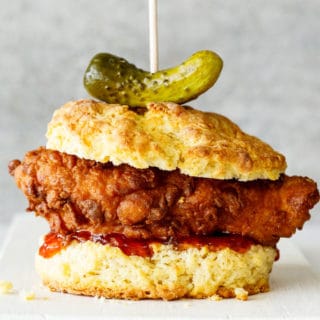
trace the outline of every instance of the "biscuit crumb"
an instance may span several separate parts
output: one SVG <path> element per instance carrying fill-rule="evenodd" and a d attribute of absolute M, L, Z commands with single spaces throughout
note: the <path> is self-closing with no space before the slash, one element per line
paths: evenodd
<path fill-rule="evenodd" d="M 20 292 L 20 296 L 25 300 L 28 301 L 35 300 L 36 296 L 34 292 L 32 291 L 27 291 L 23 290 Z"/>
<path fill-rule="evenodd" d="M 235 288 L 234 291 L 236 298 L 236 299 L 240 300 L 245 301 L 248 299 L 248 293 L 245 289 L 241 288 Z"/>
<path fill-rule="evenodd" d="M 0 280 L 0 294 L 9 294 L 11 293 L 13 288 L 13 284 L 10 281 Z"/>
<path fill-rule="evenodd" d="M 214 301 L 218 301 L 222 300 L 222 297 L 217 294 L 215 294 L 213 295 L 207 299 Z"/>

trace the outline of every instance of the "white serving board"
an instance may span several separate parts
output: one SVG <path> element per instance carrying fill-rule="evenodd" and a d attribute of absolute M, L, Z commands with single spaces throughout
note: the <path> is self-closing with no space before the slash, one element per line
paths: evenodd
<path fill-rule="evenodd" d="M 279 246 L 281 259 L 275 263 L 271 276 L 271 292 L 250 296 L 248 301 L 239 301 L 235 299 L 228 299 L 219 301 L 205 300 L 153 301 L 130 301 L 110 300 L 56 293 L 52 293 L 42 286 L 38 277 L 34 270 L 34 255 L 38 247 L 39 237 L 48 231 L 47 223 L 30 215 L 24 214 L 16 217 L 7 235 L 0 257 L 0 280 L 7 280 L 12 282 L 14 286 L 14 292 L 10 294 L 0 295 L 0 319 L 10 320 L 15 319 L 49 320 L 54 319 L 161 319 L 237 319 L 241 318 L 262 319 L 305 319 L 309 318 L 320 319 L 320 279 L 312 273 L 309 263 L 290 240 L 281 240 Z M 35 292 L 36 297 L 33 301 L 25 301 L 21 295 L 22 290 Z"/>

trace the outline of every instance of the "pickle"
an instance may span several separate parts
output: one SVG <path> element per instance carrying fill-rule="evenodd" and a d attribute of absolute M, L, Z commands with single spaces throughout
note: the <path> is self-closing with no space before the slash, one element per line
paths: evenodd
<path fill-rule="evenodd" d="M 89 94 L 96 98 L 109 103 L 125 104 L 131 106 L 144 106 L 149 102 L 169 101 L 181 104 L 194 99 L 214 85 L 221 71 L 223 64 L 222 59 L 214 52 L 208 50 L 204 50 L 195 53 L 180 65 L 153 73 L 148 72 L 138 68 L 124 59 L 108 53 L 99 53 L 93 57 L 84 74 L 84 85 Z"/>

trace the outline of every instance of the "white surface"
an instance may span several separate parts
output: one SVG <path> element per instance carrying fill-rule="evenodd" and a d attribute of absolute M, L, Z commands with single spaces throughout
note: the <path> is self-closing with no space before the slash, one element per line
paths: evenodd
<path fill-rule="evenodd" d="M 34 270 L 34 254 L 37 249 L 39 236 L 47 231 L 46 222 L 27 215 L 18 215 L 8 232 L 0 260 L 0 279 L 12 281 L 14 285 L 15 290 L 12 294 L 0 296 L 0 319 L 47 319 L 169 319 L 210 319 L 215 318 L 226 319 L 249 318 L 262 319 L 271 317 L 280 319 L 309 318 L 320 318 L 320 286 L 319 277 L 313 273 L 308 262 L 291 240 L 282 240 L 279 245 L 281 256 L 280 261 L 276 262 L 271 277 L 272 292 L 252 296 L 245 302 L 233 299 L 220 301 L 200 300 L 185 300 L 168 302 L 162 301 L 125 301 L 98 299 L 50 292 L 42 286 Z M 37 299 L 30 301 L 24 301 L 20 294 L 24 291 L 34 291 Z"/>

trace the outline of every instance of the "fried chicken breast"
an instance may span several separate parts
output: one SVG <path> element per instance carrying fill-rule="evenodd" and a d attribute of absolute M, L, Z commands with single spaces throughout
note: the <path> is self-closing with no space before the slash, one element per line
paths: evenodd
<path fill-rule="evenodd" d="M 177 171 L 163 171 L 156 168 L 137 169 L 127 165 L 114 166 L 109 163 L 103 164 L 93 161 L 81 159 L 75 156 L 43 148 L 28 152 L 22 162 L 14 161 L 9 165 L 11 173 L 29 201 L 29 210 L 47 219 L 53 232 L 66 234 L 81 230 L 88 230 L 96 234 L 121 233 L 130 238 L 157 238 L 164 239 L 194 235 L 210 235 L 216 232 L 226 232 L 248 236 L 265 245 L 273 245 L 282 237 L 289 237 L 309 219 L 309 211 L 319 199 L 319 193 L 315 184 L 311 179 L 300 177 L 290 177 L 283 175 L 276 181 L 265 180 L 245 182 L 192 177 L 182 174 Z"/>

